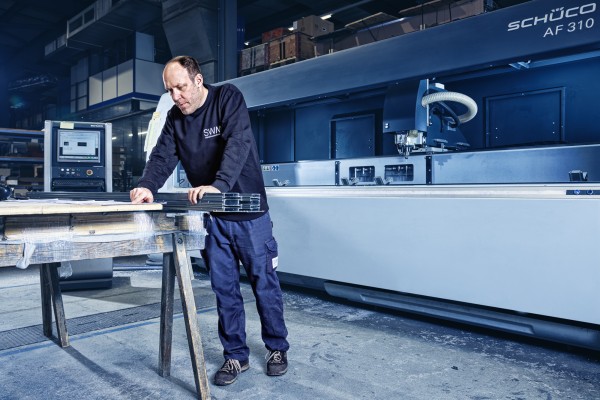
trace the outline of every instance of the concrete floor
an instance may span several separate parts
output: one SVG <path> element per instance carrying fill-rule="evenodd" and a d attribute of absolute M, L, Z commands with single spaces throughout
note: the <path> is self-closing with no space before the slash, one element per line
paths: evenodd
<path fill-rule="evenodd" d="M 251 368 L 232 385 L 225 387 L 210 386 L 213 399 L 465 399 L 600 399 L 600 354 L 443 322 L 385 310 L 353 305 L 311 292 L 284 287 L 285 308 L 291 346 L 289 354 L 290 367 L 286 375 L 276 378 L 266 376 L 264 366 L 265 349 L 260 339 L 260 327 L 250 287 L 242 284 L 247 307 L 247 329 L 251 353 Z M 64 292 L 71 346 L 63 349 L 41 336 L 39 275 L 35 266 L 23 271 L 12 268 L 0 268 L 0 382 L 0 399 L 192 399 L 196 395 L 182 314 L 175 315 L 171 378 L 162 378 L 157 373 L 159 328 L 156 306 L 160 301 L 161 271 L 155 270 L 115 271 L 113 289 Z M 223 362 L 218 334 L 215 302 L 205 274 L 198 273 L 193 282 L 208 373 L 210 379 Z M 139 310 L 147 310 L 146 314 L 134 314 Z"/>

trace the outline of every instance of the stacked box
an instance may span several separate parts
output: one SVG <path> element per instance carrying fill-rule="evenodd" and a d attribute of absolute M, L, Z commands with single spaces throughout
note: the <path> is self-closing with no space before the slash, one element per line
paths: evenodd
<path fill-rule="evenodd" d="M 269 64 L 271 65 L 285 61 L 300 61 L 314 57 L 314 45 L 309 36 L 296 32 L 269 43 Z"/>
<path fill-rule="evenodd" d="M 253 58 L 254 58 L 253 53 L 253 47 L 244 49 L 240 50 L 239 71 L 243 71 L 251 69 L 254 61 Z"/>
<path fill-rule="evenodd" d="M 242 72 L 254 70 L 260 70 L 265 67 L 269 65 L 269 59 L 268 55 L 269 47 L 267 43 L 263 43 L 246 49 L 243 49 L 240 54 L 240 71 Z"/>
<path fill-rule="evenodd" d="M 280 27 L 271 30 L 267 32 L 262 33 L 262 42 L 265 43 L 280 38 L 286 34 L 288 30 L 286 28 Z"/>
<path fill-rule="evenodd" d="M 399 13 L 410 16 L 381 24 L 370 25 L 367 29 L 355 29 L 352 34 L 343 36 L 315 38 L 315 54 L 319 56 L 386 39 L 408 33 L 421 30 L 486 12 L 486 0 L 459 0 L 449 3 L 442 3 L 432 2 L 406 9 Z"/>
<path fill-rule="evenodd" d="M 307 35 L 309 37 L 316 37 L 324 35 L 333 32 L 334 28 L 334 24 L 330 21 L 324 20 L 317 16 L 311 15 L 294 22 L 293 25 L 294 31 Z"/>
<path fill-rule="evenodd" d="M 427 6 L 417 15 L 411 18 L 404 24 L 405 32 L 406 33 L 443 24 L 460 19 L 480 14 L 486 11 L 486 0 L 458 0 L 447 5 Z M 413 7 L 412 9 L 419 11 L 420 7 Z"/>
<path fill-rule="evenodd" d="M 451 15 L 449 16 L 449 20 L 453 21 L 467 17 L 481 14 L 486 11 L 486 0 L 463 0 L 452 3 L 451 8 Z"/>

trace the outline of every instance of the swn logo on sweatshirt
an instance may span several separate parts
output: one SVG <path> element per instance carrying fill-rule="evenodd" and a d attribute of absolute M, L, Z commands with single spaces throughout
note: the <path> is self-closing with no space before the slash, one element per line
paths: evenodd
<path fill-rule="evenodd" d="M 203 130 L 203 134 L 206 139 L 218 136 L 221 134 L 221 127 L 219 126 L 214 126 L 216 127 L 207 128 Z"/>

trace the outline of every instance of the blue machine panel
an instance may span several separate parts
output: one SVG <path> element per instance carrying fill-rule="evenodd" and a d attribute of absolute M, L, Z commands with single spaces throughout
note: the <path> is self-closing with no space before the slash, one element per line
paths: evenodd
<path fill-rule="evenodd" d="M 564 142 L 564 88 L 557 88 L 548 90 L 516 93 L 508 95 L 486 98 L 486 147 L 504 147 L 513 145 L 532 144 L 558 144 Z"/>
<path fill-rule="evenodd" d="M 331 148 L 332 158 L 341 158 L 362 157 L 375 156 L 375 151 L 374 147 L 375 141 L 375 115 L 366 115 L 335 119 L 331 121 L 331 135 L 332 141 Z"/>

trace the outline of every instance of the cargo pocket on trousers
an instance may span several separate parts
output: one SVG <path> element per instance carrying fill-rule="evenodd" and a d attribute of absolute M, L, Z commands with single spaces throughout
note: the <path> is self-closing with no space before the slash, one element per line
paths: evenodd
<path fill-rule="evenodd" d="M 277 242 L 274 237 L 265 242 L 266 248 L 267 264 L 269 272 L 276 269 L 278 265 L 278 246 Z"/>

